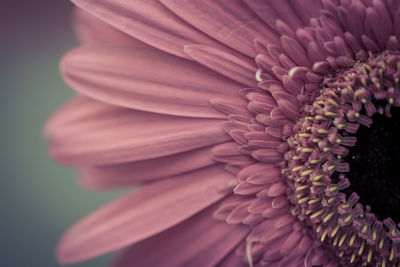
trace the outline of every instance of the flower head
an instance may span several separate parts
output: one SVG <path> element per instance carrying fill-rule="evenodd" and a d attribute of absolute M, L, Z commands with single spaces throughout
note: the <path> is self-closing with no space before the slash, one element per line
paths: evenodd
<path fill-rule="evenodd" d="M 197 1 L 183 0 L 110 1 L 73 0 L 83 10 L 76 13 L 77 31 L 85 45 L 68 53 L 62 63 L 62 75 L 79 95 L 59 110 L 46 126 L 52 155 L 62 162 L 81 169 L 83 185 L 94 188 L 108 188 L 141 184 L 141 188 L 101 208 L 82 220 L 65 234 L 57 251 L 61 263 L 72 263 L 124 248 L 114 266 L 292 266 L 397 266 L 400 262 L 400 232 L 394 220 L 400 219 L 396 210 L 400 203 L 397 160 L 400 153 L 398 142 L 400 94 L 400 2 L 392 0 L 242 0 Z"/>

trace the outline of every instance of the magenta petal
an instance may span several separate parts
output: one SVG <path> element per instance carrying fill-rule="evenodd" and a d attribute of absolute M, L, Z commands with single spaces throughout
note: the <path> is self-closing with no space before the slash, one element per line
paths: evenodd
<path fill-rule="evenodd" d="M 248 231 L 248 227 L 228 225 L 224 222 L 218 221 L 212 217 L 212 213 L 217 207 L 213 206 L 171 229 L 131 247 L 122 254 L 113 266 L 116 267 L 124 267 L 131 266 L 133 262 L 135 266 L 163 267 L 166 266 L 193 266 L 210 267 L 215 266 L 244 238 Z"/>
<path fill-rule="evenodd" d="M 96 17 L 81 9 L 77 8 L 76 7 L 74 15 L 74 25 L 75 31 L 80 41 L 85 44 L 96 45 L 119 45 L 135 47 L 144 47 L 148 45 L 136 39 L 131 36 L 126 34 L 104 22 Z"/>
<path fill-rule="evenodd" d="M 153 182 L 154 180 L 173 176 L 214 164 L 216 162 L 210 158 L 212 146 L 190 151 L 153 159 L 125 163 L 121 164 L 97 166 L 84 168 L 81 172 L 82 178 L 81 182 L 87 187 L 93 189 L 114 189 L 114 188 L 128 185 L 132 185 L 136 183 L 146 183 Z"/>
<path fill-rule="evenodd" d="M 237 92 L 241 87 L 241 85 L 197 64 L 153 49 L 145 48 L 140 49 L 115 47 L 84 47 L 71 51 L 63 60 L 61 66 L 63 75 L 67 83 L 80 93 L 100 101 L 133 109 L 158 113 L 185 116 L 211 118 L 223 118 L 227 117 L 211 106 L 209 102 L 212 98 L 219 97 L 229 100 L 241 100 Z"/>
<path fill-rule="evenodd" d="M 217 47 L 221 47 L 221 45 L 192 27 L 176 16 L 156 0 L 115 0 L 111 1 L 105 0 L 71 0 L 78 6 L 118 29 L 154 47 L 180 57 L 188 58 L 183 51 L 184 45 L 194 43 L 211 45 Z"/>
<path fill-rule="evenodd" d="M 196 61 L 205 66 L 221 74 L 245 85 L 249 87 L 256 87 L 257 83 L 255 79 L 255 75 L 257 68 L 254 62 L 243 56 L 239 54 L 235 55 L 231 53 L 227 53 L 218 49 L 202 45 L 189 45 L 185 47 L 185 52 L 192 58 Z"/>
<path fill-rule="evenodd" d="M 223 0 L 219 1 L 209 0 L 198 1 L 184 0 L 159 0 L 166 6 L 176 14 L 182 18 L 187 22 L 215 39 L 240 52 L 251 57 L 255 57 L 256 53 L 254 46 L 254 40 L 257 39 L 267 42 L 278 42 L 277 34 L 266 26 L 241 0 Z"/>
<path fill-rule="evenodd" d="M 294 31 L 298 28 L 309 25 L 311 18 L 316 17 L 320 15 L 319 13 L 322 9 L 320 1 L 310 0 L 272 0 L 268 1 L 260 0 L 245 0 L 246 4 L 268 25 L 275 30 L 277 20 L 280 20 L 284 22 Z"/>
<path fill-rule="evenodd" d="M 214 119 L 203 119 L 171 116 L 142 112 L 106 105 L 87 99 L 78 98 L 68 103 L 51 118 L 46 127 L 45 132 L 50 138 L 50 152 L 57 159 L 68 164 L 85 165 L 100 165 L 135 161 L 161 157 L 187 151 L 220 143 L 231 139 L 224 131 L 221 124 L 222 120 Z"/>
<path fill-rule="evenodd" d="M 143 240 L 163 231 L 179 223 L 192 216 L 201 210 L 222 198 L 227 192 L 218 191 L 219 185 L 223 184 L 233 178 L 220 166 L 214 166 L 158 182 L 144 187 L 110 203 L 91 214 L 67 231 L 61 240 L 58 249 L 58 258 L 61 263 L 69 264 L 92 258 Z M 209 219 L 213 220 L 211 214 Z"/>

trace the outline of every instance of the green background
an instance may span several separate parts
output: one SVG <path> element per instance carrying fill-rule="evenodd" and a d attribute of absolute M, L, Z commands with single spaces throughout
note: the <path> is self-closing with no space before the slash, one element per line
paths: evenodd
<path fill-rule="evenodd" d="M 71 29 L 71 18 L 72 4 L 66 0 L 38 0 L 34 1 L 10 0 L 3 0 L 0 10 L 0 79 L 1 91 L 0 120 L 1 124 L 0 153 L 1 199 L 0 235 L 1 266 L 14 267 L 44 267 L 59 266 L 54 258 L 54 250 L 58 239 L 65 230 L 84 215 L 121 194 L 121 192 L 87 192 L 77 186 L 74 170 L 57 165 L 47 155 L 46 143 L 42 135 L 42 128 L 48 116 L 62 103 L 74 94 L 62 81 L 58 72 L 58 62 L 63 53 L 77 44 Z M 106 256 L 101 258 L 75 265 L 76 267 L 106 266 L 111 256 Z"/>

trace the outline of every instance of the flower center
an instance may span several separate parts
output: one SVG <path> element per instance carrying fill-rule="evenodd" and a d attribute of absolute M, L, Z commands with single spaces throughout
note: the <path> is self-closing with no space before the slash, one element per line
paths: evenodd
<path fill-rule="evenodd" d="M 365 265 L 374 264 L 383 264 L 387 261 L 400 263 L 400 232 L 392 219 L 399 220 L 397 208 L 400 203 L 399 190 L 397 159 L 400 158 L 400 151 L 397 140 L 400 136 L 399 117 L 400 95 L 399 83 L 400 71 L 400 53 L 386 51 L 378 55 L 369 54 L 367 59 L 355 63 L 353 67 L 326 77 L 322 83 L 321 88 L 312 105 L 305 106 L 302 115 L 293 128 L 292 135 L 287 139 L 290 149 L 285 155 L 286 167 L 283 171 L 293 192 L 291 199 L 295 206 L 293 213 L 309 227 L 320 240 L 322 245 L 330 249 L 340 257 L 343 264 L 358 263 Z M 396 118 L 391 118 L 393 112 Z M 358 203 L 361 195 L 362 201 Z"/>
<path fill-rule="evenodd" d="M 373 122 L 370 128 L 364 127 L 360 127 L 356 134 L 357 138 L 356 146 L 350 149 L 350 153 L 345 160 L 350 164 L 350 172 L 346 174 L 350 182 L 350 187 L 343 192 L 347 194 L 354 192 L 358 193 L 362 204 L 371 206 L 371 211 L 375 213 L 380 220 L 390 217 L 396 222 L 400 222 L 400 132 L 400 108 L 392 108 L 391 111 L 392 118 L 377 114 L 372 117 Z"/>

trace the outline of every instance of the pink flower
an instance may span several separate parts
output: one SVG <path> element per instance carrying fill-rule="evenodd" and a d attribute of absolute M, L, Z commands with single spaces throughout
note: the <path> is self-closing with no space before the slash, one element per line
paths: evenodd
<path fill-rule="evenodd" d="M 67 53 L 61 64 L 62 74 L 67 83 L 78 92 L 77 96 L 58 111 L 47 124 L 45 132 L 50 138 L 50 154 L 60 162 L 77 167 L 81 173 L 81 181 L 87 188 L 106 189 L 140 184 L 141 188 L 99 209 L 71 228 L 63 237 L 58 248 L 58 258 L 61 263 L 70 264 L 121 249 L 121 253 L 113 263 L 115 267 L 139 266 L 397 266 L 400 262 L 400 232 L 394 221 L 400 218 L 395 210 L 400 204 L 397 160 L 400 154 L 399 125 L 400 88 L 400 2 L 393 0 L 206 0 L 202 1 L 190 0 L 72 0 L 81 9 L 76 14 L 76 29 L 84 45 Z"/>

